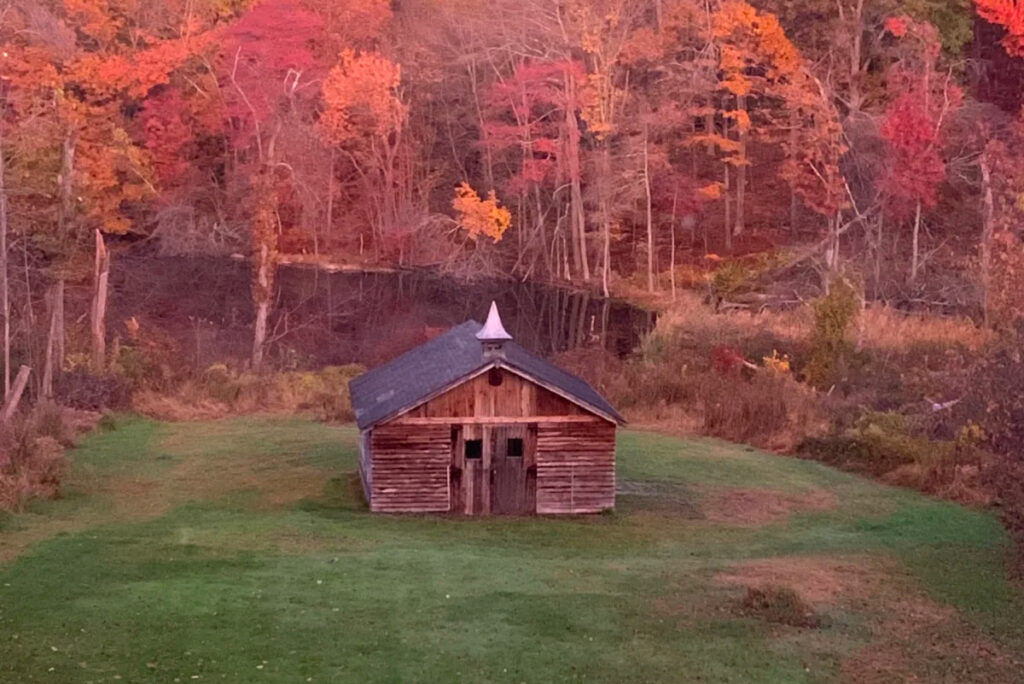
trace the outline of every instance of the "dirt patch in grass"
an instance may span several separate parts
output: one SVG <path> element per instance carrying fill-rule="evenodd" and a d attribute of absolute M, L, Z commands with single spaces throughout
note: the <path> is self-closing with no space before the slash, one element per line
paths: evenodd
<path fill-rule="evenodd" d="M 1021 681 L 1022 662 L 965 619 L 953 608 L 936 602 L 923 594 L 898 567 L 874 558 L 803 556 L 761 559 L 738 564 L 716 576 L 716 582 L 747 588 L 748 593 L 778 591 L 780 587 L 792 590 L 797 597 L 825 615 L 837 609 L 854 611 L 865 618 L 870 634 L 868 644 L 842 661 L 841 672 L 843 681 L 862 683 L 917 681 Z"/>
<path fill-rule="evenodd" d="M 783 586 L 793 589 L 802 600 L 812 604 L 834 604 L 840 597 L 859 598 L 868 594 L 871 586 L 879 581 L 878 574 L 885 571 L 875 562 L 858 558 L 847 559 L 810 556 L 795 556 L 764 559 L 739 564 L 716 576 L 716 581 L 726 584 L 738 585 L 751 589 L 766 590 L 773 587 Z"/>
<path fill-rule="evenodd" d="M 876 604 L 875 619 L 872 625 L 873 641 L 844 661 L 842 667 L 842 681 L 862 683 L 917 681 L 956 682 L 1021 682 L 1024 662 L 991 639 L 982 630 L 968 622 L 952 608 L 938 604 L 924 596 L 911 592 L 905 596 Z"/>
<path fill-rule="evenodd" d="M 789 493 L 763 489 L 729 489 L 712 492 L 706 496 L 702 506 L 706 519 L 712 522 L 745 525 L 765 525 L 784 520 L 794 513 L 810 511 L 822 511 L 836 508 L 837 502 L 835 494 L 824 490 L 815 490 L 804 493 Z"/>

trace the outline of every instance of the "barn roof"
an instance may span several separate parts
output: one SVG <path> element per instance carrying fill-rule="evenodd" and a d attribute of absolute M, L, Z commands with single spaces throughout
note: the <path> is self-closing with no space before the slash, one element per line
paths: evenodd
<path fill-rule="evenodd" d="M 438 394 L 493 366 L 503 367 L 523 375 L 591 411 L 616 423 L 625 423 L 624 419 L 603 397 L 581 378 L 561 369 L 512 341 L 503 343 L 503 356 L 485 356 L 481 341 L 475 336 L 484 327 L 478 322 L 470 319 L 442 335 L 350 381 L 351 398 L 359 429 L 365 429 L 415 407 Z"/>

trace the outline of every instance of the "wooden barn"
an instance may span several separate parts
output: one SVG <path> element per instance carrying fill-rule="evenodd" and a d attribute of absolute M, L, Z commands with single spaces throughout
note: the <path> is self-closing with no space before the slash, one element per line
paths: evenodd
<path fill-rule="evenodd" d="M 589 384 L 517 345 L 504 328 L 493 302 L 485 325 L 469 320 L 435 339 L 353 380 L 349 386 L 360 434 L 360 476 L 371 511 L 395 513 L 449 512 L 468 515 L 563 514 L 595 513 L 615 507 L 615 428 L 625 421 Z"/>

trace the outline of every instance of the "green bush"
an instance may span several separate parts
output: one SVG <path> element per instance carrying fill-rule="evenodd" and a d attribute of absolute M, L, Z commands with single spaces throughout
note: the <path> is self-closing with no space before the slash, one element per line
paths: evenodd
<path fill-rule="evenodd" d="M 806 379 L 812 384 L 819 387 L 828 387 L 842 377 L 845 365 L 852 354 L 853 348 L 848 339 L 848 332 L 857 315 L 860 297 L 856 290 L 843 280 L 833 286 L 831 292 L 817 301 L 814 306 L 814 323 L 810 343 L 810 356 L 804 371 Z"/>
<path fill-rule="evenodd" d="M 951 467 L 959 461 L 958 456 L 965 455 L 955 442 L 930 440 L 918 434 L 905 416 L 891 412 L 867 412 L 856 421 L 853 427 L 826 438 L 806 440 L 801 447 L 801 452 L 821 461 L 847 470 L 881 476 L 905 466 L 917 466 L 927 471 Z"/>

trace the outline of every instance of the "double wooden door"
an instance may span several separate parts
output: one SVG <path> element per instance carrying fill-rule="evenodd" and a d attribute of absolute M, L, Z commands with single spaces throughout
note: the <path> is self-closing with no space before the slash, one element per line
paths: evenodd
<path fill-rule="evenodd" d="M 452 511 L 472 515 L 517 515 L 534 513 L 536 509 L 536 472 L 535 459 L 536 427 L 528 424 L 494 425 L 469 424 L 453 428 L 451 480 Z"/>

